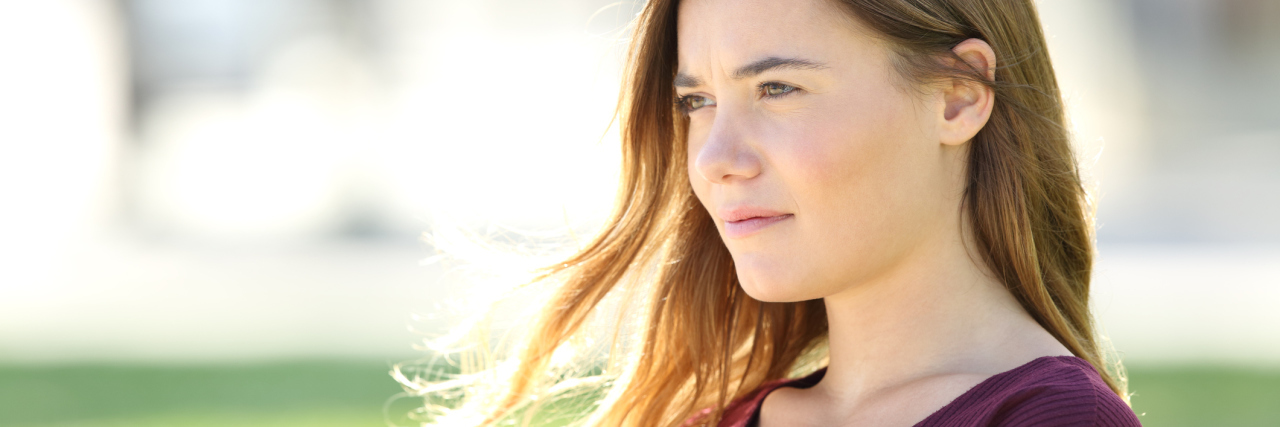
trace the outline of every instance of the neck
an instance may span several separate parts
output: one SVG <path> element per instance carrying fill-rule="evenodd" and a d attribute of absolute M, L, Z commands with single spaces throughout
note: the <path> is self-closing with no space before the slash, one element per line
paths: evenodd
<path fill-rule="evenodd" d="M 1040 356 L 1071 354 L 1033 320 L 1002 284 L 965 251 L 966 242 L 962 238 L 961 227 L 953 234 L 955 238 L 929 242 L 899 264 L 872 280 L 825 298 L 829 325 L 830 359 L 827 372 L 819 386 L 823 391 L 848 401 L 930 377 L 958 373 L 991 375 L 1011 369 Z"/>

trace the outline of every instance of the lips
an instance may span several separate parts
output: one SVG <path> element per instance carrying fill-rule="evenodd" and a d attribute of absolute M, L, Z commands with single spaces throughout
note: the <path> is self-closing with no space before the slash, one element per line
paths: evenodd
<path fill-rule="evenodd" d="M 721 209 L 718 213 L 720 218 L 724 220 L 726 238 L 743 238 L 757 233 L 777 223 L 794 218 L 793 214 L 753 207 L 735 207 L 737 208 Z"/>

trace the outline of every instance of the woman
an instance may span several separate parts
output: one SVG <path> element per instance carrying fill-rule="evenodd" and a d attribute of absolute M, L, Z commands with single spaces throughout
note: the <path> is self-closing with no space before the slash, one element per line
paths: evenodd
<path fill-rule="evenodd" d="M 595 384 L 608 394 L 590 405 L 588 424 L 641 426 L 1024 425 L 1136 425 L 1119 365 L 1109 366 L 1092 325 L 1087 302 L 1093 248 L 1089 206 L 1068 141 L 1061 98 L 1031 0 L 650 0 L 637 22 L 621 110 L 624 161 L 619 206 L 599 236 L 569 260 L 547 270 L 541 280 L 557 287 L 517 351 L 514 365 L 500 375 L 470 376 L 471 405 L 482 424 L 513 418 L 533 421 L 541 403 L 574 394 L 575 386 Z M 639 306 L 639 318 L 621 312 L 612 328 L 635 332 L 614 340 L 603 368 L 573 378 L 585 362 L 563 363 L 565 350 L 577 348 L 610 295 L 624 295 L 618 309 Z"/>

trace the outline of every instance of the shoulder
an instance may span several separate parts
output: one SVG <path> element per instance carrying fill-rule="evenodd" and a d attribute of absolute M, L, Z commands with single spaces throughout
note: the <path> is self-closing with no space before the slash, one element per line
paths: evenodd
<path fill-rule="evenodd" d="M 977 425 L 1006 426 L 1140 426 L 1139 421 L 1125 402 L 1108 387 L 1094 368 L 1085 360 L 1074 357 L 1042 357 L 1018 368 L 989 378 L 922 422 L 922 426 Z"/>
<path fill-rule="evenodd" d="M 1140 425 L 1135 415 L 1125 402 L 1109 388 L 1090 363 L 1075 357 L 1055 357 L 1041 359 L 1033 367 L 1009 379 L 1009 387 L 996 395 L 1002 396 L 991 421 L 993 425 L 1010 426 L 1136 426 Z"/>

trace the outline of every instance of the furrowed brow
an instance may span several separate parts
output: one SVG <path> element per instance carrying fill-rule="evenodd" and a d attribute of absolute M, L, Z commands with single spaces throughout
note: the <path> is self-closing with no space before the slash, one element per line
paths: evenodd
<path fill-rule="evenodd" d="M 701 86 L 703 84 L 701 80 L 696 77 L 688 75 L 680 71 L 675 77 L 674 84 L 675 87 L 690 88 Z"/>
<path fill-rule="evenodd" d="M 798 58 L 790 58 L 768 57 L 748 64 L 736 70 L 733 74 L 733 78 L 739 80 L 754 77 L 767 71 L 777 69 L 810 70 L 814 70 L 828 68 L 825 64 Z"/>
<path fill-rule="evenodd" d="M 828 68 L 825 64 L 798 58 L 768 57 L 748 64 L 736 70 L 732 75 L 735 80 L 751 78 L 770 70 L 781 69 L 804 70 L 815 70 Z M 674 80 L 674 86 L 681 88 L 691 88 L 701 86 L 704 82 L 697 77 L 689 75 L 683 72 L 678 72 Z"/>

